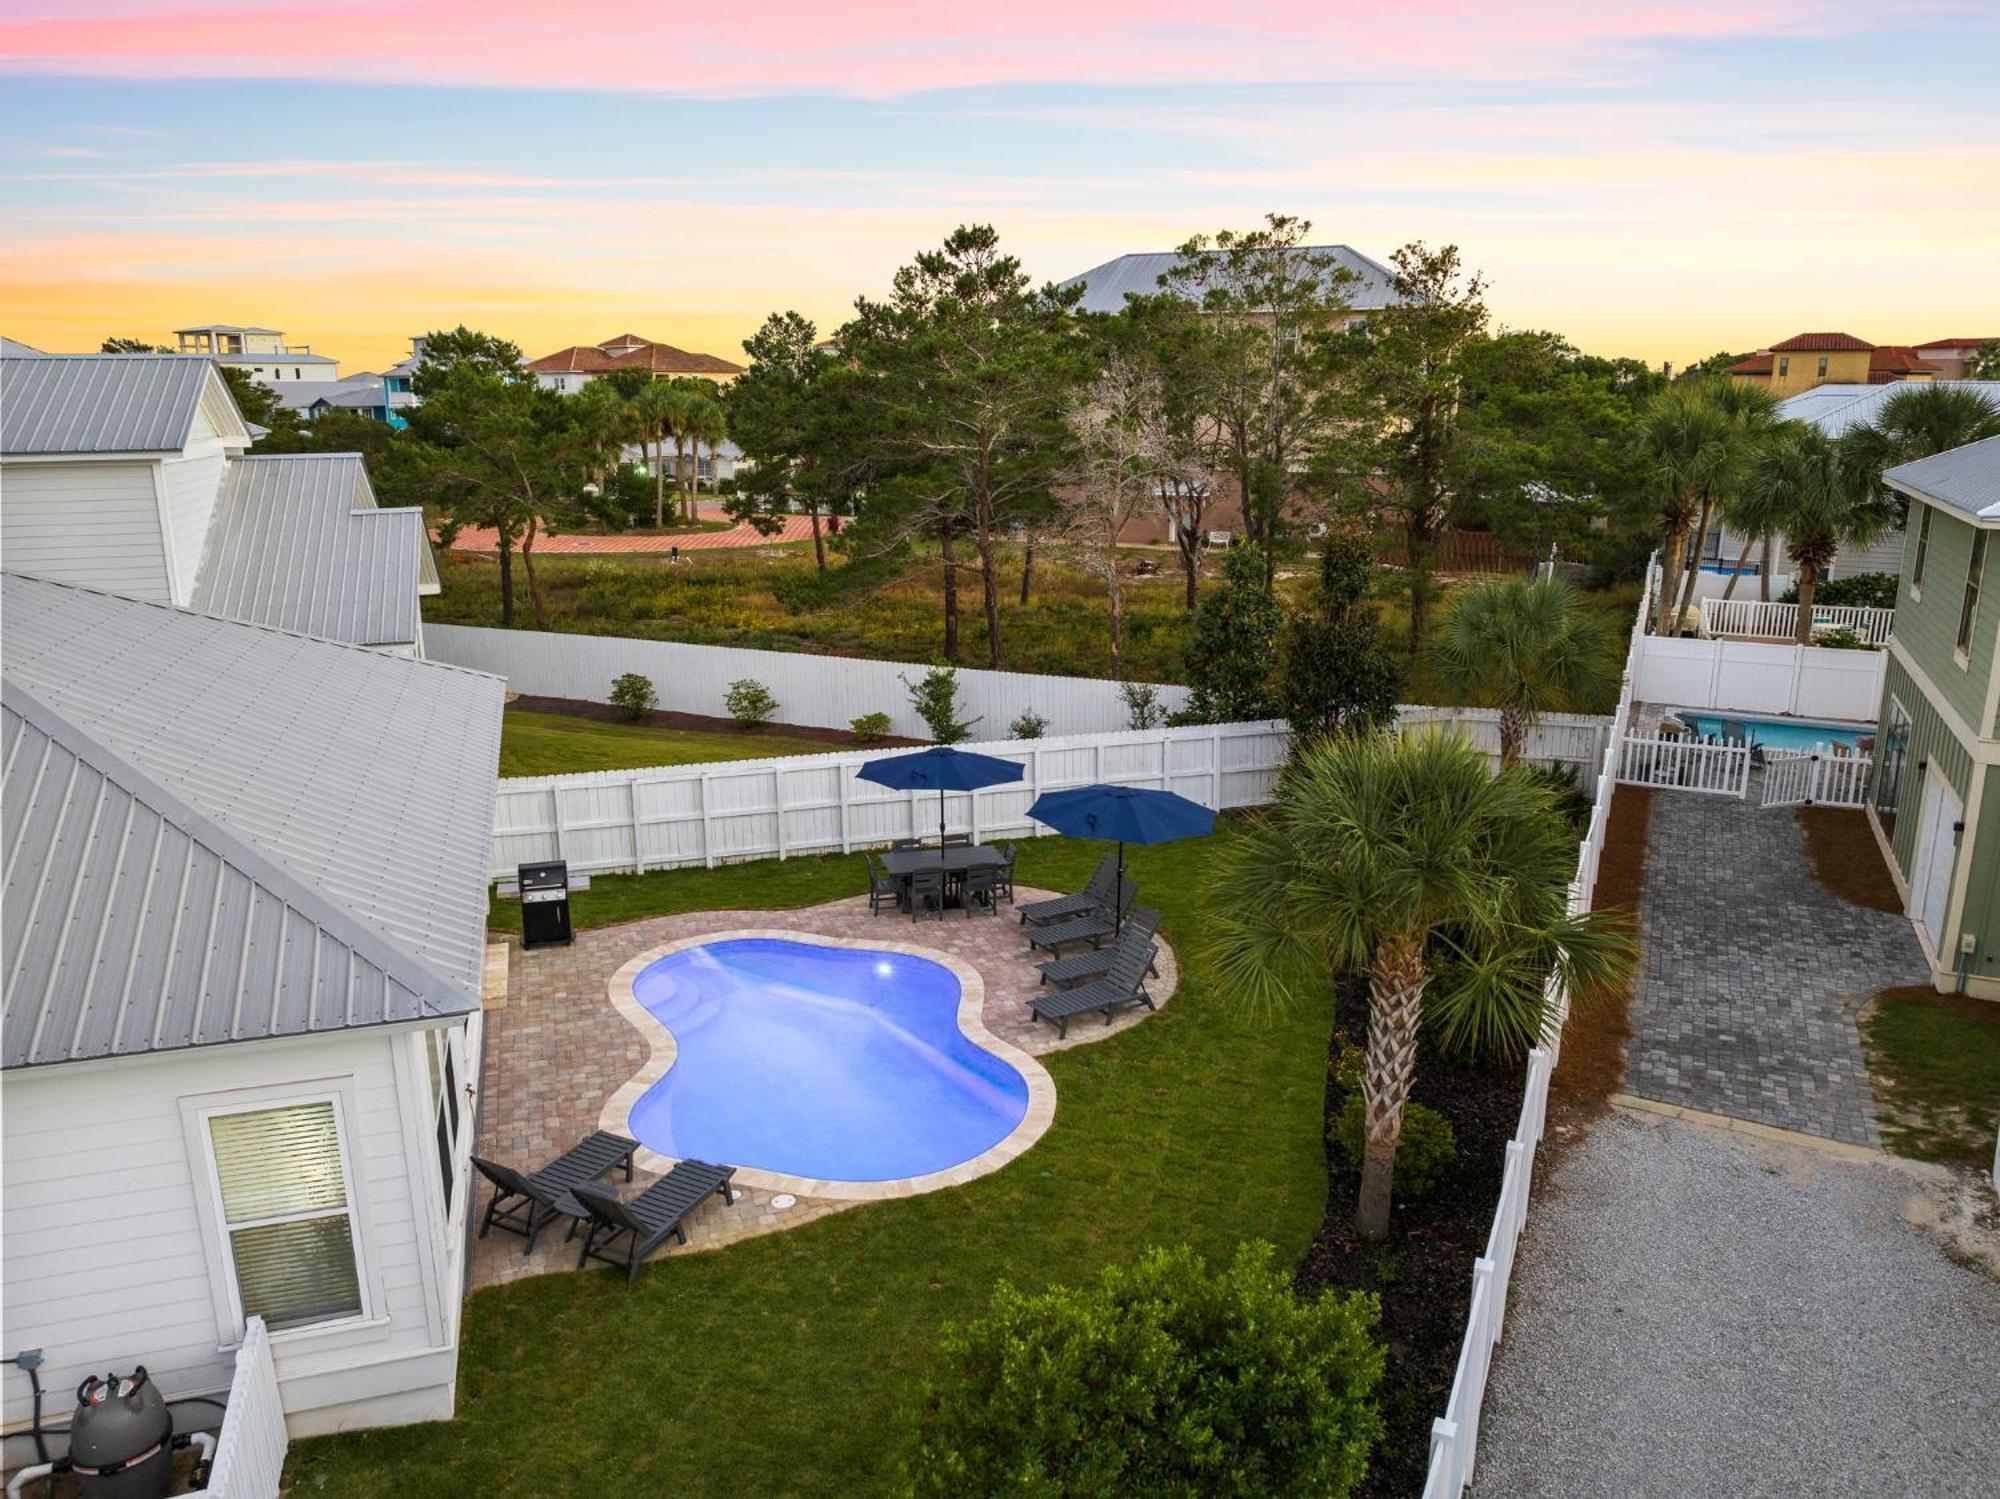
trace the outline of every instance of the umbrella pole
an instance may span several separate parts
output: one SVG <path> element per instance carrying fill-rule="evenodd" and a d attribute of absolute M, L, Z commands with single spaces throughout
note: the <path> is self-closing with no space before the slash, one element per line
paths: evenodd
<path fill-rule="evenodd" d="M 940 863 L 945 863 L 946 809 L 944 788 L 940 787 L 939 795 L 940 799 L 939 811 L 940 821 L 939 825 L 940 839 Z"/>
<path fill-rule="evenodd" d="M 1124 906 L 1122 894 L 1123 880 L 1125 869 L 1125 845 L 1123 839 L 1119 840 L 1117 873 L 1115 885 L 1114 936 L 1122 934 L 1122 918 Z"/>

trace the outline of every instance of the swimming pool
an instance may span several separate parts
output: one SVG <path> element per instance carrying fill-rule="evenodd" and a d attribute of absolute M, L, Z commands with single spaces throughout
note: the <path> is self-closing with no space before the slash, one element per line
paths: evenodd
<path fill-rule="evenodd" d="M 1741 725 L 1751 744 L 1760 744 L 1773 749 L 1805 751 L 1834 744 L 1856 747 L 1863 736 L 1872 736 L 1872 730 L 1847 725 L 1716 715 L 1680 715 L 1699 736 L 1735 737 L 1733 726 L 1725 735 L 1724 725 Z"/>
<path fill-rule="evenodd" d="M 1012 1064 L 975 1043 L 959 1028 L 960 980 L 943 965 L 908 953 L 761 937 L 721 939 L 682 949 L 646 965 L 631 982 L 635 999 L 674 1034 L 674 1063 L 630 1108 L 629 1133 L 661 1155 L 708 1160 L 822 1182 L 880 1182 L 926 1175 L 970 1160 L 1010 1136 L 1028 1111 L 1029 1084 Z"/>

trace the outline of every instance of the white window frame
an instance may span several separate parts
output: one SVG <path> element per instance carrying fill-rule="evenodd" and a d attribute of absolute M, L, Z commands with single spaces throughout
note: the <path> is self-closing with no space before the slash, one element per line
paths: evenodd
<path fill-rule="evenodd" d="M 1928 556 L 1931 523 L 1933 512 L 1928 504 L 1920 504 L 1921 513 L 1912 569 L 1911 596 L 1913 601 L 1921 601 L 1923 578 Z"/>
<path fill-rule="evenodd" d="M 246 1327 L 209 1121 L 216 1117 L 328 1102 L 333 1108 L 339 1146 L 351 1245 L 356 1262 L 360 1309 L 349 1316 L 272 1330 L 269 1337 L 276 1344 L 384 1325 L 387 1320 L 378 1269 L 373 1256 L 351 1122 L 358 1117 L 351 1075 L 186 1097 L 180 1103 L 190 1162 L 202 1173 L 196 1192 L 218 1328 L 225 1338 L 218 1351 L 231 1352 L 241 1343 Z"/>

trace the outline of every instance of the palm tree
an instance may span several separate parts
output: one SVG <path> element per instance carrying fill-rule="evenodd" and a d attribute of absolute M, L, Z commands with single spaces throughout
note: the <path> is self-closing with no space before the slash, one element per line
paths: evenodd
<path fill-rule="evenodd" d="M 1567 897 L 1577 846 L 1546 782 L 1520 764 L 1493 774 L 1483 757 L 1455 735 L 1382 732 L 1321 738 L 1306 747 L 1284 774 L 1268 812 L 1221 850 L 1209 892 L 1212 956 L 1222 982 L 1248 1004 L 1272 1004 L 1324 993 L 1330 980 L 1365 972 L 1370 991 L 1363 1083 L 1365 1149 L 1355 1228 L 1371 1238 L 1387 1231 L 1395 1156 L 1421 1034 L 1427 1021 L 1439 1044 L 1473 1054 L 1517 1055 L 1536 1041 L 1549 1019 L 1549 976 L 1574 990 L 1619 979 L 1629 969 L 1632 946 L 1626 927 L 1600 913 L 1570 913 Z"/>
<path fill-rule="evenodd" d="M 1843 458 L 1851 471 L 1878 485 L 1881 473 L 1889 467 L 1940 453 L 2000 434 L 2000 405 L 1973 388 L 1949 384 L 1914 383 L 1890 396 L 1872 421 L 1849 429 L 1839 440 Z"/>
<path fill-rule="evenodd" d="M 1675 385 L 1656 395 L 1641 414 L 1635 437 L 1643 459 L 1650 464 L 1664 540 L 1664 556 L 1654 629 L 1655 634 L 1674 634 L 1681 612 L 1676 596 L 1688 558 L 1688 534 L 1698 515 L 1704 517 L 1732 458 L 1730 420 L 1702 387 Z"/>
<path fill-rule="evenodd" d="M 695 445 L 694 486 L 695 496 L 690 501 L 690 521 L 698 519 L 699 457 L 701 447 L 706 446 L 709 450 L 713 470 L 717 447 L 729 437 L 726 407 L 713 396 L 706 396 L 693 404 L 690 412 L 689 433 Z"/>
<path fill-rule="evenodd" d="M 683 403 L 681 396 L 670 384 L 656 381 L 642 387 L 632 398 L 633 418 L 643 446 L 651 449 L 655 488 L 654 527 L 665 527 L 665 495 L 664 442 L 674 431 Z"/>
<path fill-rule="evenodd" d="M 1720 491 L 1716 499 L 1716 519 L 1736 525 L 1733 515 L 1755 522 L 1755 506 L 1743 502 L 1750 467 L 1779 426 L 1776 398 L 1763 386 L 1746 381 L 1730 381 L 1709 387 L 1709 395 L 1728 420 L 1730 432 L 1730 450 L 1720 477 Z M 1723 596 L 1731 598 L 1754 543 L 1766 534 L 1764 530 L 1739 526 L 1746 536 Z M 1683 610 L 1688 606 L 1695 583 L 1691 573 L 1685 583 L 1681 606 Z M 1697 530 L 1696 555 L 1705 549 L 1706 521 Z"/>
<path fill-rule="evenodd" d="M 1795 569 L 1798 598 L 1795 643 L 1811 642 L 1813 600 L 1818 581 L 1842 546 L 1866 546 L 1894 523 L 1896 509 L 1879 486 L 1878 477 L 1854 468 L 1838 445 L 1814 427 L 1790 423 L 1756 460 L 1749 483 L 1775 530 L 1784 533 L 1788 555 Z"/>
<path fill-rule="evenodd" d="M 1535 581 L 1515 578 L 1482 583 L 1460 594 L 1432 647 L 1432 666 L 1441 683 L 1458 697 L 1500 708 L 1501 764 L 1511 767 L 1521 756 L 1527 730 L 1543 712 L 1583 709 L 1611 685 L 1613 677 L 1606 660 L 1610 640 L 1599 619 L 1583 609 L 1572 587 L 1560 580 Z"/>

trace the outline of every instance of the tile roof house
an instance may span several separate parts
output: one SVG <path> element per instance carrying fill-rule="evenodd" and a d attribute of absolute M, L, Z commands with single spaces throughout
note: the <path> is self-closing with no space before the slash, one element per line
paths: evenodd
<path fill-rule="evenodd" d="M 0 567 L 262 623 L 280 624 L 404 654 L 422 655 L 418 595 L 436 592 L 438 581 L 420 510 L 378 508 L 360 455 L 249 456 L 251 435 L 211 359 L 167 354 L 0 358 Z"/>
<path fill-rule="evenodd" d="M 1915 345 L 1915 352 L 1927 362 L 1937 366 L 1942 379 L 1963 379 L 1972 377 L 1974 359 L 1987 344 L 2000 344 L 2000 333 L 1984 336 L 1964 336 L 1936 339 Z"/>
<path fill-rule="evenodd" d="M 545 387 L 572 394 L 595 376 L 622 370 L 645 370 L 657 379 L 696 376 L 724 385 L 743 372 L 743 366 L 709 354 L 692 352 L 627 333 L 594 345 L 572 346 L 529 362 L 525 367 Z"/>
<path fill-rule="evenodd" d="M 45 1378 L 61 1389 L 94 1371 L 143 1363 L 169 1398 L 220 1395 L 254 1317 L 263 1321 L 291 1435 L 443 1417 L 452 1413 L 470 1201 L 471 1096 L 481 1037 L 486 881 L 504 681 L 483 674 L 46 579 L 0 574 L 0 809 L 8 853 L 0 915 L 9 974 L 0 1008 L 0 1144 L 9 1191 L 0 1212 L 4 1321 L 19 1344 L 45 1350 Z M 9 1446 L 20 1447 L 30 1412 L 25 1380 L 5 1387 Z"/>
<path fill-rule="evenodd" d="M 1729 366 L 1727 373 L 1734 378 L 1764 385 L 1781 399 L 1826 384 L 1866 384 L 1939 378 L 1943 369 L 1920 356 L 1919 350 L 1906 346 L 1876 346 L 1845 332 L 1808 332 L 1780 341 Z"/>

